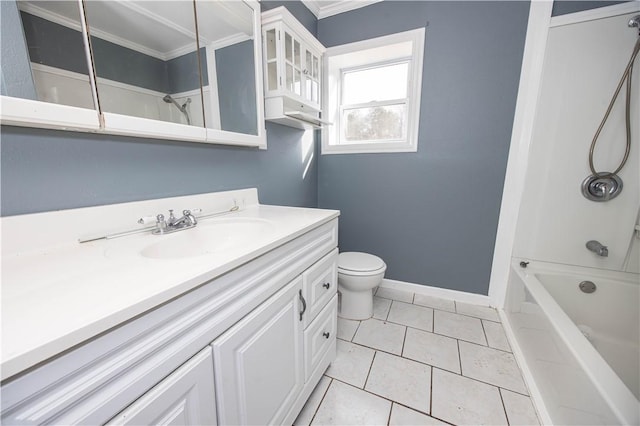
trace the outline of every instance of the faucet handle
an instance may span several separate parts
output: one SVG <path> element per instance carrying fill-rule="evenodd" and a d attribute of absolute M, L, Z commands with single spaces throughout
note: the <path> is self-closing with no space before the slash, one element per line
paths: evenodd
<path fill-rule="evenodd" d="M 167 227 L 167 223 L 166 223 L 164 215 L 160 214 L 159 213 L 156 217 L 157 222 L 156 220 L 157 229 L 161 231 L 159 232 L 163 232 Z"/>
<path fill-rule="evenodd" d="M 143 216 L 138 219 L 137 223 L 143 225 L 152 224 L 150 223 L 155 223 L 157 220 L 156 216 Z"/>

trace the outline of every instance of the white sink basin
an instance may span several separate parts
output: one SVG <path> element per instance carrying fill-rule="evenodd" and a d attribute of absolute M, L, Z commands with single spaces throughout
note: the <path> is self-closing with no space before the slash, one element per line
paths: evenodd
<path fill-rule="evenodd" d="M 262 219 L 242 218 L 203 220 L 196 227 L 171 234 L 151 237 L 158 240 L 140 250 L 140 256 L 157 259 L 175 259 L 199 256 L 228 250 L 248 244 L 273 229 L 273 223 Z"/>

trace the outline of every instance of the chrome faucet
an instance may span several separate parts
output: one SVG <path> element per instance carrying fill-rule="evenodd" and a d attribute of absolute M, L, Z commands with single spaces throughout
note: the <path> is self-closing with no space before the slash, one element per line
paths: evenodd
<path fill-rule="evenodd" d="M 191 228 L 197 225 L 197 220 L 190 210 L 184 210 L 182 218 L 176 218 L 172 210 L 169 210 L 169 217 L 166 221 L 163 214 L 158 214 L 156 217 L 156 229 L 152 230 L 152 234 L 157 235 L 167 234 L 170 233 Z"/>
<path fill-rule="evenodd" d="M 586 243 L 586 245 L 587 249 L 602 257 L 608 257 L 608 250 L 607 246 L 602 245 L 599 241 L 591 240 Z"/>

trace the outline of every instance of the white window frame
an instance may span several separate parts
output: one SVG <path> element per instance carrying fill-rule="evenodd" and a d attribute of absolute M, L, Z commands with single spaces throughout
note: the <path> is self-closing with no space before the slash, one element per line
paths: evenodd
<path fill-rule="evenodd" d="M 323 94 L 325 117 L 331 124 L 323 126 L 322 135 L 321 154 L 385 153 L 400 152 L 417 152 L 423 60 L 425 28 L 418 29 L 329 48 L 324 55 L 325 67 L 323 86 Z M 386 105 L 406 103 L 407 109 L 403 140 L 363 141 L 348 143 L 342 142 L 342 126 L 340 121 L 344 107 L 342 100 L 342 85 L 344 73 L 398 63 L 409 62 L 407 99 L 403 99 L 366 104 L 348 105 L 349 107 L 376 106 L 373 104 L 382 104 Z"/>

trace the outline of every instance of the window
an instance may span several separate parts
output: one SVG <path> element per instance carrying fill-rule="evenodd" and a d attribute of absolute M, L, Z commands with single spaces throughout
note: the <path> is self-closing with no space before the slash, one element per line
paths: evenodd
<path fill-rule="evenodd" d="M 417 142 L 422 73 L 422 60 L 424 41 L 424 28 L 327 49 L 326 55 L 327 67 L 325 90 L 327 120 L 333 124 L 323 127 L 322 154 L 393 152 L 417 152 Z"/>

